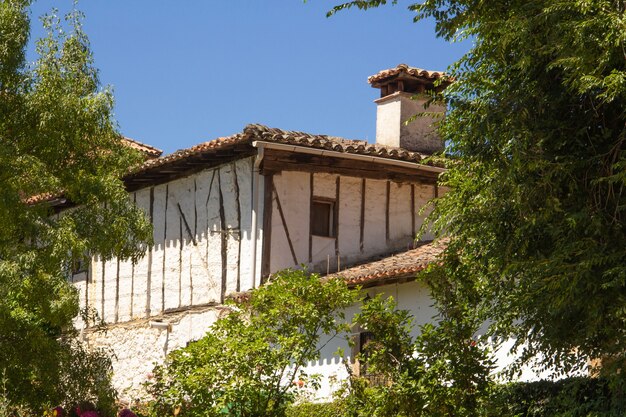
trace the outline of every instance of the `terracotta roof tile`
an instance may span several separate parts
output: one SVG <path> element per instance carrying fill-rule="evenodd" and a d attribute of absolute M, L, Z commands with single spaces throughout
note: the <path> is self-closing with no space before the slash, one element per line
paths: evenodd
<path fill-rule="evenodd" d="M 162 150 L 147 144 L 125 137 L 123 137 L 122 140 L 124 144 L 132 148 L 140 151 L 150 158 L 157 158 L 162 155 L 163 151 Z"/>
<path fill-rule="evenodd" d="M 337 273 L 329 275 L 328 278 L 341 277 L 345 279 L 349 285 L 367 285 L 376 282 L 408 277 L 417 273 L 423 270 L 429 265 L 437 261 L 438 256 L 442 253 L 446 246 L 446 240 L 440 240 L 435 242 L 426 242 L 417 248 L 346 269 Z"/>
<path fill-rule="evenodd" d="M 134 170 L 130 172 L 134 174 L 149 170 L 181 161 L 194 156 L 199 156 L 206 153 L 214 153 L 220 150 L 227 149 L 240 144 L 250 143 L 250 140 L 241 134 L 237 134 L 232 136 L 218 138 L 210 141 L 204 142 L 186 149 L 182 149 L 160 158 L 148 160 Z"/>
<path fill-rule="evenodd" d="M 442 71 L 431 71 L 415 67 L 411 67 L 406 64 L 399 64 L 397 67 L 381 71 L 374 75 L 368 77 L 368 81 L 373 87 L 389 78 L 404 74 L 418 78 L 421 78 L 427 81 L 434 81 L 447 75 Z"/>
<path fill-rule="evenodd" d="M 244 134 L 256 140 L 301 146 L 320 149 L 324 149 L 338 152 L 364 155 L 415 162 L 419 162 L 429 155 L 408 151 L 401 148 L 368 143 L 368 142 L 360 140 L 351 140 L 327 135 L 313 134 L 295 131 L 288 131 L 256 124 L 249 124 L 244 130 Z"/>
<path fill-rule="evenodd" d="M 130 173 L 134 175 L 175 164 L 179 164 L 187 159 L 200 156 L 214 154 L 243 145 L 249 145 L 252 152 L 252 141 L 262 141 L 329 150 L 338 152 L 364 155 L 420 163 L 427 155 L 395 147 L 372 144 L 359 140 L 352 140 L 331 136 L 278 129 L 256 124 L 248 124 L 242 133 L 205 142 L 186 149 L 179 150 L 169 155 L 155 159 L 148 160 Z"/>
<path fill-rule="evenodd" d="M 352 140 L 331 136 L 278 129 L 256 124 L 250 124 L 245 127 L 243 132 L 230 136 L 207 141 L 186 149 L 182 149 L 165 156 L 151 158 L 135 168 L 130 170 L 124 179 L 128 185 L 132 182 L 136 188 L 159 178 L 163 181 L 169 180 L 177 175 L 183 175 L 191 169 L 213 162 L 221 158 L 232 158 L 238 155 L 251 155 L 256 151 L 252 146 L 253 141 L 262 141 L 306 147 L 333 151 L 341 153 L 357 154 L 424 164 L 423 160 L 427 155 L 395 147 L 372 144 L 359 140 Z M 146 152 L 150 155 L 155 155 L 162 151 L 126 138 L 124 139 L 133 147 Z M 54 196 L 42 195 L 29 198 L 26 202 L 30 204 L 52 200 Z M 436 165 L 429 161 L 428 165 Z"/>
<path fill-rule="evenodd" d="M 22 200 L 24 204 L 31 205 L 45 202 L 49 202 L 62 197 L 62 193 L 57 193 L 47 192 L 49 193 L 44 193 L 28 197 Z"/>

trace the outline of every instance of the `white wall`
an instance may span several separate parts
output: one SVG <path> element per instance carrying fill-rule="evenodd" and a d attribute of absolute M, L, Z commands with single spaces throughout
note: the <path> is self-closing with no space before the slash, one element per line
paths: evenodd
<path fill-rule="evenodd" d="M 133 399 L 142 392 L 141 384 L 157 362 L 161 361 L 166 353 L 204 335 L 216 318 L 224 298 L 235 292 L 249 290 L 260 282 L 262 217 L 257 225 L 257 257 L 256 280 L 252 275 L 253 264 L 252 199 L 253 158 L 246 158 L 167 183 L 146 188 L 133 192 L 129 197 L 151 217 L 154 229 L 154 244 L 136 264 L 129 261 L 92 259 L 88 274 L 77 275 L 72 278 L 79 291 L 81 306 L 93 308 L 106 323 L 107 332 L 83 331 L 88 345 L 110 348 L 114 355 L 114 385 L 126 399 Z M 173 323 L 171 333 L 150 327 L 148 323 L 156 318 Z M 75 324 L 80 328 L 85 325 L 78 319 Z"/>
<path fill-rule="evenodd" d="M 175 314 L 167 318 L 167 322 L 171 324 L 171 330 L 151 327 L 149 320 L 143 320 L 117 324 L 109 326 L 105 331 L 87 331 L 84 335 L 89 347 L 103 349 L 111 354 L 113 358 L 113 384 L 118 391 L 120 402 L 144 400 L 146 395 L 142 384 L 152 379 L 152 371 L 155 365 L 163 362 L 165 355 L 175 349 L 186 346 L 189 341 L 201 338 L 218 317 L 221 311 L 219 307 L 208 307 L 204 309 Z"/>
<path fill-rule="evenodd" d="M 414 318 L 412 335 L 416 337 L 419 333 L 418 326 L 431 322 L 437 312 L 432 306 L 432 301 L 429 291 L 425 285 L 416 281 L 406 283 L 386 285 L 363 290 L 372 298 L 381 292 L 387 296 L 392 296 L 398 305 L 398 308 L 408 310 Z M 324 346 L 321 350 L 321 359 L 305 368 L 305 372 L 322 376 L 320 390 L 315 393 L 315 400 L 327 400 L 331 398 L 333 393 L 347 377 L 345 362 L 339 359 L 335 354 L 340 347 L 346 354 L 345 360 L 349 362 L 351 358 L 352 352 L 345 338 L 335 338 L 329 344 L 327 338 L 319 343 Z M 355 305 L 346 311 L 346 319 L 351 320 L 356 312 L 358 312 L 359 306 Z"/>
<path fill-rule="evenodd" d="M 88 284 L 79 284 L 82 304 L 92 306 L 106 323 L 117 323 L 147 317 L 186 307 L 222 302 L 222 296 L 252 288 L 253 282 L 251 275 L 253 243 L 251 239 L 252 195 L 252 158 L 247 158 L 167 183 L 139 190 L 131 194 L 131 199 L 151 217 L 154 229 L 154 245 L 147 249 L 145 256 L 134 265 L 129 261 L 111 260 L 103 261 L 97 257 L 92 260 Z M 223 255 L 227 266 L 223 272 Z M 226 286 L 221 286 L 224 277 Z M 88 295 L 83 289 L 88 286 Z M 224 208 L 220 211 L 220 202 Z"/>
<path fill-rule="evenodd" d="M 435 186 L 417 182 L 413 183 L 366 179 L 322 173 L 310 173 L 284 171 L 273 176 L 274 188 L 282 207 L 285 220 L 285 225 L 278 210 L 278 204 L 274 195 L 271 232 L 271 257 L 270 270 L 274 272 L 282 269 L 304 265 L 318 272 L 334 272 L 347 266 L 395 250 L 410 248 L 414 242 L 415 233 L 421 225 L 425 216 L 419 212 L 427 201 L 435 196 Z M 311 196 L 335 200 L 338 207 L 338 243 L 335 238 L 316 236 L 309 237 Z M 363 200 L 364 205 L 363 240 L 361 249 L 361 206 Z M 287 235 L 289 235 L 295 258 L 292 253 Z M 314 189 L 311 194 L 311 181 Z"/>

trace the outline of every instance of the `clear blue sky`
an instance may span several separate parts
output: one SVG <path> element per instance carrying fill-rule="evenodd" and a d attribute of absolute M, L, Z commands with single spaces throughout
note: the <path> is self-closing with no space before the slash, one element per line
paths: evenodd
<path fill-rule="evenodd" d="M 377 91 L 367 84 L 367 77 L 379 71 L 403 63 L 427 69 L 443 70 L 467 50 L 470 44 L 450 44 L 436 38 L 432 22 L 414 23 L 405 3 L 365 12 L 350 10 L 327 19 L 324 12 L 340 1 L 316 0 L 215 0 L 82 0 L 78 6 L 87 15 L 83 26 L 89 37 L 102 83 L 113 87 L 116 99 L 115 116 L 124 135 L 161 148 L 167 153 L 218 137 L 240 132 L 247 123 L 259 123 L 274 127 L 374 141 Z M 71 0 L 38 0 L 32 8 L 33 38 L 41 35 L 41 25 L 37 17 L 55 6 L 63 13 L 71 9 Z"/>

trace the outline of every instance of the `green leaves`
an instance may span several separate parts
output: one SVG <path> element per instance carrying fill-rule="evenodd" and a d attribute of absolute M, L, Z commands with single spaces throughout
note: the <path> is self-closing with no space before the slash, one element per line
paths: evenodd
<path fill-rule="evenodd" d="M 587 359 L 604 355 L 623 355 L 622 308 L 626 288 L 614 279 L 625 274 L 625 252 L 623 175 L 625 122 L 624 107 L 624 6 L 622 2 L 541 0 L 505 2 L 453 1 L 428 1 L 416 9 L 425 17 L 433 17 L 439 21 L 442 36 L 451 37 L 456 30 L 468 30 L 476 39 L 475 47 L 451 69 L 458 82 L 446 91 L 451 106 L 441 132 L 463 163 L 453 166 L 442 180 L 452 190 L 437 202 L 433 217 L 437 231 L 452 236 L 444 261 L 446 282 L 463 289 L 459 303 L 473 306 L 500 336 L 513 336 L 526 348 L 523 361 L 542 353 L 542 364 L 563 372 L 585 364 Z"/>
<path fill-rule="evenodd" d="M 306 374 L 302 367 L 319 358 L 320 345 L 348 331 L 342 311 L 358 299 L 358 292 L 349 289 L 342 280 L 321 281 L 318 275 L 310 275 L 304 271 L 288 270 L 274 275 L 269 283 L 251 292 L 245 300 L 238 304 L 232 304 L 229 311 L 216 322 L 206 336 L 185 348 L 172 352 L 164 365 L 156 368 L 154 381 L 148 387 L 155 400 L 152 413 L 161 416 L 172 415 L 178 407 L 182 416 L 218 416 L 226 414 L 244 417 L 284 416 L 286 406 L 294 400 L 296 381 L 301 381 L 310 387 L 316 387 L 316 376 Z"/>
<path fill-rule="evenodd" d="M 610 363 L 626 364 L 623 306 L 626 298 L 626 229 L 625 169 L 626 163 L 626 4 L 619 0 L 426 0 L 407 6 L 416 13 L 415 21 L 434 18 L 438 35 L 448 40 L 472 38 L 475 46 L 448 71 L 456 80 L 444 93 L 449 110 L 439 132 L 449 146 L 448 152 L 459 159 L 441 179 L 451 191 L 435 202 L 431 220 L 438 235 L 450 237 L 440 281 L 431 281 L 434 297 L 440 302 L 453 302 L 461 309 L 475 311 L 478 319 L 490 321 L 492 331 L 502 337 L 513 337 L 525 348 L 519 365 L 540 354 L 542 367 L 552 367 L 557 374 L 584 366 L 590 358 L 611 357 Z M 354 7 L 364 9 L 386 5 L 385 1 L 355 1 L 334 7 L 333 12 Z M 611 373 L 619 367 L 605 367 L 604 371 Z"/>
<path fill-rule="evenodd" d="M 484 343 L 476 335 L 478 324 L 467 311 L 451 310 L 442 305 L 438 323 L 419 326 L 420 334 L 416 337 L 411 336 L 411 316 L 407 310 L 398 310 L 393 298 L 376 297 L 363 304 L 362 311 L 355 318 L 355 323 L 368 331 L 371 337 L 357 357 L 362 371 L 367 368 L 367 375 L 350 376 L 346 392 L 340 399 L 346 410 L 346 415 L 357 416 L 399 416 L 408 417 L 479 416 L 484 410 L 482 402 L 492 385 L 490 374 L 492 363 L 489 352 Z"/>
<path fill-rule="evenodd" d="M 136 259 L 141 253 L 141 246 L 150 239 L 151 229 L 142 212 L 130 202 L 121 179 L 130 166 L 141 161 L 141 156 L 124 146 L 112 116 L 113 100 L 111 91 L 101 88 L 86 37 L 81 28 L 81 14 L 75 9 L 62 20 L 53 13 L 42 19 L 48 35 L 37 42 L 38 60 L 32 64 L 25 63 L 25 50 L 30 30 L 29 1 L 4 1 L 0 5 L 0 230 L 0 351 L 0 371 L 4 371 L 8 389 L 7 396 L 11 402 L 38 410 L 47 403 L 59 403 L 70 398 L 68 381 L 64 381 L 68 366 L 87 372 L 87 362 L 82 360 L 69 364 L 70 358 L 82 353 L 72 342 L 72 320 L 78 313 L 78 298 L 75 290 L 67 280 L 67 267 L 75 257 L 87 253 L 109 258 L 113 256 Z M 68 200 L 76 206 L 60 214 L 46 202 L 47 198 Z M 83 379 L 84 390 L 104 389 L 108 380 L 105 372 L 100 379 Z M 29 197 L 46 196 L 37 204 L 29 203 Z M 112 402 L 112 393 L 105 401 Z"/>

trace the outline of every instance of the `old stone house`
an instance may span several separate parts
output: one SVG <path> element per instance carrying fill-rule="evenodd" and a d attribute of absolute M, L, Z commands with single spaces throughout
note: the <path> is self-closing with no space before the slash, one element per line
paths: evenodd
<path fill-rule="evenodd" d="M 376 144 L 328 136 L 281 130 L 250 124 L 240 133 L 208 142 L 164 156 L 147 145 L 131 142 L 150 158 L 124 180 L 133 202 L 144 209 L 154 226 L 154 244 L 148 248 L 144 257 L 136 264 L 115 259 L 104 262 L 96 257 L 72 276 L 83 307 L 92 308 L 105 323 L 106 333 L 76 320 L 84 339 L 90 345 L 110 348 L 115 353 L 114 382 L 124 399 L 137 398 L 152 369 L 170 351 L 204 335 L 222 311 L 225 299 L 233 294 L 258 287 L 269 274 L 282 269 L 306 267 L 322 274 L 340 273 L 352 284 L 361 285 L 372 293 L 383 292 L 394 295 L 401 307 L 412 310 L 418 323 L 430 320 L 434 313 L 426 288 L 413 281 L 415 274 L 435 258 L 442 248 L 426 240 L 417 243 L 414 236 L 426 217 L 421 209 L 441 192 L 436 180 L 444 168 L 423 161 L 430 154 L 443 149 L 442 143 L 432 132 L 432 118 L 424 117 L 409 125 L 402 122 L 422 111 L 428 90 L 446 87 L 435 83 L 444 74 L 401 65 L 368 78 L 371 85 L 382 92 L 377 104 Z M 321 361 L 310 368 L 324 376 L 322 393 L 330 393 L 332 376 L 341 376 L 342 367 L 332 354 L 337 346 L 326 346 Z M 444 108 L 430 107 L 429 112 L 444 112 Z"/>

